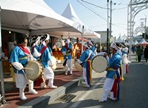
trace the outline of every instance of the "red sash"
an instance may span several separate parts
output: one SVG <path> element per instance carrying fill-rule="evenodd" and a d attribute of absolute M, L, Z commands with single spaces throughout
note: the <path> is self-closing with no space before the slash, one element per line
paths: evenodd
<path fill-rule="evenodd" d="M 29 50 L 27 48 L 20 45 L 17 46 L 27 55 L 30 55 L 31 54 Z"/>

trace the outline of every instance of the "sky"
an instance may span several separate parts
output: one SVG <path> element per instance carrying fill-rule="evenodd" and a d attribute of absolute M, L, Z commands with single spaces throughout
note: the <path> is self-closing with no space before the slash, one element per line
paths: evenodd
<path fill-rule="evenodd" d="M 96 31 L 106 31 L 107 29 L 107 0 L 44 0 L 48 5 L 50 7 L 56 12 L 61 15 L 64 11 L 68 4 L 69 2 L 72 5 L 76 13 L 79 18 L 87 27 L 91 28 L 91 30 Z M 129 2 L 129 0 L 111 0 L 113 1 L 112 10 L 113 8 L 112 15 L 112 35 L 117 37 L 125 35 L 127 35 L 127 9 Z M 139 19 L 143 18 L 148 17 L 148 9 L 146 9 L 138 14 L 135 18 L 135 28 L 136 28 L 140 26 L 140 22 L 142 22 L 143 21 Z M 148 24 L 148 21 L 147 22 Z"/>

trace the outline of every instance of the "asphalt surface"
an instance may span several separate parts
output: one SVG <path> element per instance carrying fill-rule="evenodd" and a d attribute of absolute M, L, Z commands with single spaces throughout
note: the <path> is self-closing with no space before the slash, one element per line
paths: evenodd
<path fill-rule="evenodd" d="M 71 91 L 70 94 L 73 94 L 77 96 L 72 100 L 73 101 L 67 102 L 57 100 L 49 105 L 47 108 L 55 108 L 53 107 L 59 108 L 60 106 L 66 108 L 148 108 L 148 85 L 147 87 L 148 79 L 148 63 L 145 62 L 145 60 L 143 60 L 139 63 L 134 60 L 135 56 L 132 56 L 132 62 L 129 66 L 129 73 L 125 74 L 124 77 L 125 79 L 121 83 L 120 100 L 118 101 L 113 101 L 108 99 L 108 101 L 103 103 L 99 103 L 99 99 L 101 99 L 103 92 L 103 88 L 104 78 L 101 79 L 103 80 L 97 80 L 98 82 L 96 82 L 94 86 L 90 89 L 88 90 L 81 87 L 80 86 Z M 99 81 L 101 83 L 98 83 Z"/>

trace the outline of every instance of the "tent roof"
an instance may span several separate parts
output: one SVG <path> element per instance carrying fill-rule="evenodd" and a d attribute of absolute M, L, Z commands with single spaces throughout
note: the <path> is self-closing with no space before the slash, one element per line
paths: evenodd
<path fill-rule="evenodd" d="M 84 25 L 79 18 L 73 8 L 71 4 L 69 3 L 66 8 L 62 14 L 62 16 L 63 16 L 74 21 L 79 23 L 83 25 Z"/>
<path fill-rule="evenodd" d="M 118 43 L 123 43 L 124 42 L 121 38 L 120 36 L 115 42 Z"/>
<path fill-rule="evenodd" d="M 138 43 L 141 45 L 148 45 L 148 42 L 145 41 L 145 39 L 143 39 Z"/>
<path fill-rule="evenodd" d="M 74 22 L 58 14 L 54 11 L 42 0 L 27 0 L 23 1 L 19 0 L 0 0 L 1 12 L 2 28 L 5 29 L 14 30 L 14 31 L 26 33 L 26 32 L 31 31 L 31 35 L 32 34 L 36 34 L 36 31 L 44 32 L 48 33 L 49 29 L 54 29 L 56 32 L 56 28 L 68 28 L 70 29 L 66 29 L 66 31 L 70 30 L 80 32 L 79 30 L 75 28 L 74 23 Z M 32 33 L 32 31 L 33 31 L 35 32 Z"/>
<path fill-rule="evenodd" d="M 138 45 L 139 44 L 137 40 L 134 42 L 134 45 Z"/>
<path fill-rule="evenodd" d="M 77 26 L 76 26 L 79 31 L 83 31 L 82 28 L 84 27 L 84 35 L 86 38 L 88 34 L 89 36 L 90 39 L 91 37 L 94 38 L 97 38 L 95 37 L 100 38 L 100 35 L 97 33 L 91 30 L 86 26 L 84 25 L 77 15 L 73 8 L 71 4 L 69 3 L 62 14 L 62 16 L 63 16 L 73 21 L 74 21 Z"/>

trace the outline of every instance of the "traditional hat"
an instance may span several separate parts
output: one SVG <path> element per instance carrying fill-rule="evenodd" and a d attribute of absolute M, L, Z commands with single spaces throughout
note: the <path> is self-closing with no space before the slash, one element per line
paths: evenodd
<path fill-rule="evenodd" d="M 40 43 L 40 38 L 42 37 L 36 36 L 38 37 L 33 37 L 32 40 L 33 41 L 31 45 L 32 46 L 38 45 L 39 41 Z"/>
<path fill-rule="evenodd" d="M 50 35 L 49 34 L 46 34 L 42 35 L 40 40 L 42 41 L 42 42 L 50 39 Z"/>
<path fill-rule="evenodd" d="M 124 52 L 128 52 L 128 48 L 126 47 L 122 49 Z"/>
<path fill-rule="evenodd" d="M 115 44 L 117 43 L 112 42 L 114 43 L 111 43 L 110 47 L 116 49 L 114 50 L 119 50 L 120 47 Z"/>

